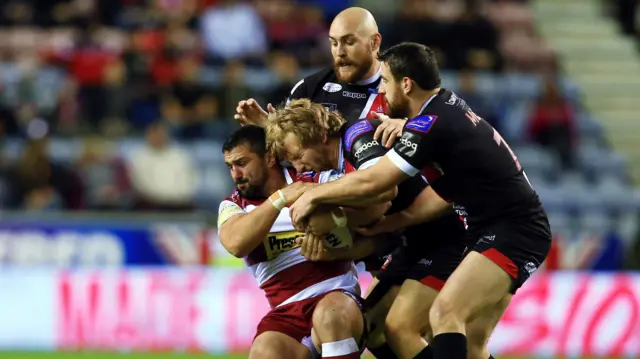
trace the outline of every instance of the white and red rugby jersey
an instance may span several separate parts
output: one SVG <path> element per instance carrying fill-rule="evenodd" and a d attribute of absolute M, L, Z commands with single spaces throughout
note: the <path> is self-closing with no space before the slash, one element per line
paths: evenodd
<path fill-rule="evenodd" d="M 296 231 L 292 224 L 288 206 L 280 212 L 264 242 L 243 259 L 265 294 L 267 299 L 272 308 L 309 298 L 334 290 L 345 290 L 358 295 L 360 291 L 356 270 L 353 261 L 311 262 L 301 255 L 299 246 L 294 240 L 304 234 Z M 233 215 L 243 213 L 249 213 L 264 202 L 244 199 L 236 189 L 231 195 L 220 203 L 218 218 L 218 229 Z M 294 170 L 284 169 L 287 185 L 298 181 L 324 183 L 338 178 L 339 174 L 335 171 L 327 171 L 319 173 L 311 173 L 297 174 Z"/>

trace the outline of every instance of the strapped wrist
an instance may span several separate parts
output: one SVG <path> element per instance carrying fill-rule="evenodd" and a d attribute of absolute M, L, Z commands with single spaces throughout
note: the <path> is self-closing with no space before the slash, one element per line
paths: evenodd
<path fill-rule="evenodd" d="M 275 208 L 279 211 L 281 211 L 286 205 L 287 204 L 286 199 L 284 195 L 281 190 L 277 190 L 279 191 L 273 193 L 269 198 L 270 201 Z"/>

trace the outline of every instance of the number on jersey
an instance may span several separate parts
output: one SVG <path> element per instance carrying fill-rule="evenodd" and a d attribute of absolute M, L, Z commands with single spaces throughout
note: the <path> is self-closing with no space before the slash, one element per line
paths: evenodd
<path fill-rule="evenodd" d="M 494 135 L 493 133 L 493 138 L 497 145 L 500 146 L 504 143 L 505 148 L 508 150 L 516 165 L 518 169 L 519 170 L 523 169 L 522 168 L 515 154 L 511 149 L 504 139 L 502 137 L 497 131 L 497 130 L 493 129 Z"/>

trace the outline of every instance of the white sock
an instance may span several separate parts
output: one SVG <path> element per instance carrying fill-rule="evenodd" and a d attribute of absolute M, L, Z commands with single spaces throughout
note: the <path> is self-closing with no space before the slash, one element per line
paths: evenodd
<path fill-rule="evenodd" d="M 353 337 L 339 341 L 326 343 L 322 344 L 322 358 L 333 357 L 337 357 L 359 352 L 360 350 L 357 343 Z"/>

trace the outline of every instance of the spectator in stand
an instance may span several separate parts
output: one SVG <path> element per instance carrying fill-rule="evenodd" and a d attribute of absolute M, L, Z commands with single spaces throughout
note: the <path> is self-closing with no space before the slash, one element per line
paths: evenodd
<path fill-rule="evenodd" d="M 9 202 L 10 207 L 32 210 L 46 210 L 55 209 L 78 210 L 83 208 L 83 185 L 76 173 L 66 167 L 51 160 L 47 154 L 48 142 L 47 138 L 31 139 L 16 166 L 10 171 L 9 178 L 10 197 Z"/>
<path fill-rule="evenodd" d="M 256 96 L 256 92 L 245 85 L 245 67 L 242 62 L 233 61 L 226 66 L 223 81 L 222 93 L 220 93 L 221 107 L 221 115 L 225 118 L 232 118 L 236 112 L 236 108 L 239 101 L 253 97 L 261 103 L 262 99 Z"/>
<path fill-rule="evenodd" d="M 467 102 L 474 112 L 491 124 L 495 128 L 500 132 L 498 115 L 497 115 L 496 110 L 491 101 L 482 93 L 476 88 L 476 73 L 470 70 L 464 70 L 459 73 L 459 89 L 456 93 Z"/>
<path fill-rule="evenodd" d="M 112 151 L 108 143 L 99 137 L 85 139 L 83 152 L 77 164 L 76 164 L 85 187 L 85 191 L 86 195 L 85 204 L 87 208 L 101 210 L 118 209 L 122 209 L 128 206 L 131 201 L 131 190 L 129 181 L 124 163 L 113 156 Z"/>
<path fill-rule="evenodd" d="M 196 169 L 188 152 L 169 142 L 169 136 L 164 124 L 157 122 L 148 126 L 146 130 L 146 143 L 131 155 L 128 162 L 128 168 L 133 188 L 137 197 L 135 207 L 141 210 L 187 210 L 192 208 L 196 187 Z"/>
<path fill-rule="evenodd" d="M 262 20 L 252 6 L 238 0 L 223 0 L 211 7 L 204 13 L 201 19 L 201 31 L 204 47 L 207 53 L 209 62 L 215 64 L 220 64 L 232 60 L 238 60 L 250 63 L 262 63 L 261 59 L 267 52 L 267 41 L 265 28 Z"/>
<path fill-rule="evenodd" d="M 540 95 L 533 109 L 529 122 L 528 134 L 533 141 L 557 153 L 565 168 L 572 168 L 574 164 L 574 151 L 577 144 L 576 123 L 576 116 L 574 108 L 571 104 L 562 94 L 558 85 L 558 80 L 556 76 L 547 76 Z"/>
<path fill-rule="evenodd" d="M 289 54 L 282 52 L 278 52 L 271 55 L 270 68 L 278 79 L 277 87 L 269 94 L 267 102 L 275 105 L 282 103 L 289 97 L 291 90 L 299 80 L 299 66 L 296 58 Z"/>
<path fill-rule="evenodd" d="M 490 70 L 499 71 L 501 65 L 500 56 L 498 50 L 498 32 L 494 25 L 487 19 L 481 15 L 478 2 L 473 0 L 466 0 L 467 5 L 464 11 L 451 26 L 449 34 L 449 38 L 457 40 L 450 42 L 455 46 L 451 49 L 452 57 L 450 67 L 457 69 L 468 67 L 478 70 Z"/>

